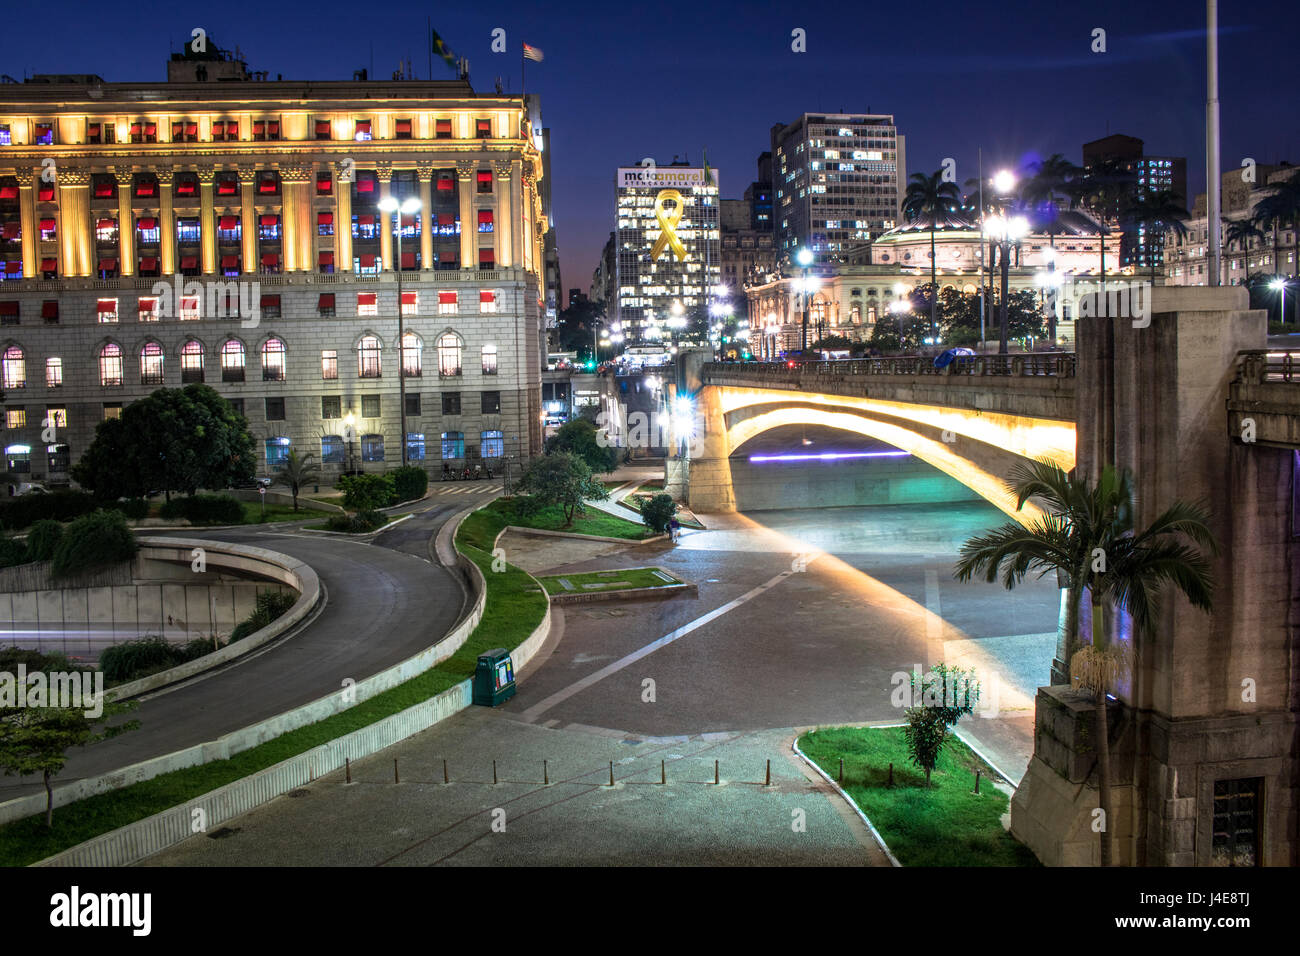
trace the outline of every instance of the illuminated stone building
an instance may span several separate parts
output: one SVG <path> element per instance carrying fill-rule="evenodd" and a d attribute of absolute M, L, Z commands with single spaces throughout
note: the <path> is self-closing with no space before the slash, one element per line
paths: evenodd
<path fill-rule="evenodd" d="M 409 457 L 439 471 L 439 461 L 526 456 L 541 450 L 540 371 L 545 360 L 541 136 L 522 97 L 475 93 L 467 81 L 269 81 L 226 53 L 205 56 L 173 56 L 167 83 L 112 83 L 85 76 L 41 76 L 0 88 L 0 345 L 3 356 L 4 445 L 9 468 L 34 480 L 63 481 L 100 421 L 159 387 L 205 381 L 242 409 L 258 442 L 261 471 L 276 468 L 291 448 L 317 454 L 327 479 L 348 466 L 379 471 L 401 462 L 397 340 L 398 274 L 401 269 Z M 414 214 L 383 214 L 377 203 L 388 196 L 421 203 Z"/>

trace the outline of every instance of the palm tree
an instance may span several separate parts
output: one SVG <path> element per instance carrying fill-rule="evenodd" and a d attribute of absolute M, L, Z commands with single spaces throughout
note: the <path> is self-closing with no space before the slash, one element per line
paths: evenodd
<path fill-rule="evenodd" d="M 1048 233 L 1051 252 L 1048 266 L 1049 274 L 1055 271 L 1055 236 L 1067 230 L 1060 214 L 1060 202 L 1064 200 L 1068 209 L 1072 209 L 1076 203 L 1069 185 L 1082 175 L 1083 170 L 1066 159 L 1063 154 L 1057 153 L 1033 165 L 1033 174 L 1024 186 L 1025 199 L 1032 208 L 1037 230 Z M 1056 310 L 1054 306 L 1048 311 L 1049 339 L 1055 346 L 1056 340 Z M 1049 289 L 1055 285 L 1049 282 Z"/>
<path fill-rule="evenodd" d="M 944 180 L 942 170 L 927 176 L 921 172 L 911 175 L 901 207 L 902 214 L 911 222 L 921 222 L 929 227 L 930 241 L 931 294 L 929 298 L 930 323 L 932 340 L 937 340 L 937 272 L 935 230 L 940 223 L 946 223 L 959 204 L 960 197 L 956 184 Z"/>
<path fill-rule="evenodd" d="M 275 483 L 288 487 L 292 495 L 294 512 L 298 510 L 298 498 L 301 486 L 314 480 L 319 477 L 319 465 L 313 461 L 315 454 L 310 452 L 300 458 L 295 450 L 291 450 L 282 469 L 275 475 Z"/>
<path fill-rule="evenodd" d="M 1127 645 L 1109 646 L 1104 625 L 1106 603 L 1124 610 L 1133 621 L 1135 638 L 1150 638 L 1156 625 L 1155 600 L 1167 584 L 1175 585 L 1197 609 L 1211 610 L 1212 582 L 1208 560 L 1199 549 L 1183 542 L 1181 535 L 1213 553 L 1218 551 L 1204 509 L 1177 500 L 1140 533 L 1133 532 L 1134 497 L 1131 474 L 1106 464 L 1096 484 L 1067 474 L 1047 460 L 1017 468 L 1009 485 L 1018 497 L 1018 510 L 1032 495 L 1041 498 L 1052 510 L 1028 527 L 1014 522 L 965 542 L 954 575 L 963 582 L 980 573 L 991 584 L 1001 571 L 1004 586 L 1011 589 L 1032 570 L 1040 577 L 1055 570 L 1065 578 L 1068 588 L 1066 651 L 1073 680 L 1096 695 L 1099 800 L 1105 821 L 1110 820 L 1110 746 L 1106 697 L 1128 660 Z M 1082 591 L 1090 593 L 1092 644 L 1073 651 Z M 1101 866 L 1110 866 L 1113 849 L 1109 825 L 1101 830 Z"/>
<path fill-rule="evenodd" d="M 1293 238 L 1292 259 L 1293 264 L 1300 268 L 1300 173 L 1293 173 L 1289 179 L 1263 187 L 1269 193 L 1255 206 L 1255 217 L 1260 220 L 1273 222 L 1275 227 L 1281 222 L 1291 225 Z M 1281 271 L 1275 254 L 1275 274 L 1284 275 Z"/>
<path fill-rule="evenodd" d="M 1188 234 L 1184 222 L 1192 216 L 1182 205 L 1177 194 L 1169 190 L 1146 191 L 1140 192 L 1128 206 L 1127 218 L 1133 224 L 1144 229 L 1148 235 L 1162 235 L 1171 232 L 1182 238 Z M 1151 245 L 1147 249 L 1151 262 L 1151 279 L 1154 286 L 1156 265 Z"/>
<path fill-rule="evenodd" d="M 1255 241 L 1263 242 L 1267 239 L 1267 235 L 1261 227 L 1258 219 L 1254 218 L 1235 220 L 1223 219 L 1225 226 L 1223 240 L 1225 246 L 1229 247 L 1236 245 L 1241 251 L 1246 253 L 1246 271 L 1249 275 L 1249 256 L 1248 251 L 1251 243 Z"/>

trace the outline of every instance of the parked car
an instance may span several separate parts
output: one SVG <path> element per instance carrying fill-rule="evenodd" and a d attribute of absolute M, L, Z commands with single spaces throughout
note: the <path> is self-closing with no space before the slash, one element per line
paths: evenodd
<path fill-rule="evenodd" d="M 263 487 L 270 488 L 274 479 L 269 477 L 255 476 L 253 478 L 232 483 L 231 487 L 237 489 L 255 489 L 259 487 Z"/>
<path fill-rule="evenodd" d="M 43 494 L 48 493 L 48 489 L 39 483 L 18 482 L 9 484 L 7 489 L 9 497 L 34 494 Z"/>

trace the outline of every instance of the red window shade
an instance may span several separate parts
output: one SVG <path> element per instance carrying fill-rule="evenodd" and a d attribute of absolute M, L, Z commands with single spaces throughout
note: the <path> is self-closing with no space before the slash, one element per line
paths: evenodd
<path fill-rule="evenodd" d="M 44 258 L 41 262 L 41 268 L 43 272 L 52 272 L 57 271 L 57 259 L 53 258 Z"/>
<path fill-rule="evenodd" d="M 19 303 L 15 301 L 5 301 L 0 303 L 0 316 L 19 316 Z"/>
<path fill-rule="evenodd" d="M 147 123 L 144 127 L 144 134 L 147 136 L 156 136 L 157 132 L 157 125 L 154 123 Z"/>
<path fill-rule="evenodd" d="M 212 133 L 214 138 L 220 137 L 224 136 L 225 128 L 225 123 L 222 121 L 215 121 L 212 125 Z"/>
<path fill-rule="evenodd" d="M 261 308 L 279 308 L 280 304 L 280 296 L 277 294 L 267 294 L 261 296 L 260 303 Z"/>
<path fill-rule="evenodd" d="M 19 187 L 15 185 L 4 185 L 0 187 L 0 199 L 17 199 L 19 194 Z"/>
<path fill-rule="evenodd" d="M 258 183 L 258 189 L 259 193 L 276 193 L 278 186 L 276 178 L 268 176 L 260 179 Z"/>
<path fill-rule="evenodd" d="M 90 123 L 87 128 L 88 138 L 98 138 L 101 134 L 101 124 L 97 123 Z"/>
<path fill-rule="evenodd" d="M 194 256 L 181 256 L 180 268 L 184 270 L 190 270 L 198 268 L 198 257 Z"/>
<path fill-rule="evenodd" d="M 155 229 L 157 226 L 157 222 L 156 218 L 148 217 L 142 217 L 138 219 L 138 228 L 145 231 Z"/>
<path fill-rule="evenodd" d="M 332 309 L 335 307 L 335 293 L 320 293 L 318 301 L 318 309 L 323 309 L 327 308 Z M 322 253 L 322 255 L 330 254 L 332 262 L 332 253 Z"/>
<path fill-rule="evenodd" d="M 100 313 L 109 313 L 116 312 L 117 308 L 117 304 L 116 300 L 110 299 L 101 299 L 97 301 L 97 311 Z"/>
<path fill-rule="evenodd" d="M 491 303 L 495 302 L 495 292 L 491 291 L 480 291 L 480 302 L 485 303 Z"/>
<path fill-rule="evenodd" d="M 318 225 L 333 225 L 333 213 L 329 212 L 322 212 L 317 215 Z"/>
<path fill-rule="evenodd" d="M 440 190 L 454 190 L 454 179 L 450 176 L 439 176 L 437 183 L 437 188 Z"/>
<path fill-rule="evenodd" d="M 493 178 L 491 171 L 479 171 L 477 174 L 477 181 L 481 183 L 491 183 Z"/>
<path fill-rule="evenodd" d="M 41 312 L 42 318 L 49 319 L 57 319 L 59 316 L 59 304 L 57 300 L 44 300 L 42 304 L 42 308 Z"/>
<path fill-rule="evenodd" d="M 173 140 L 181 138 L 184 130 L 184 122 L 172 122 L 172 136 Z"/>
<path fill-rule="evenodd" d="M 18 261 L 5 262 L 5 273 L 10 275 L 21 274 L 22 270 L 22 263 Z"/>
<path fill-rule="evenodd" d="M 361 120 L 356 122 L 356 134 L 369 134 L 371 131 L 371 121 L 367 120 Z M 326 126 L 328 130 L 328 122 Z M 318 124 L 318 130 L 320 125 Z"/>
<path fill-rule="evenodd" d="M 317 173 L 316 190 L 318 194 L 323 194 L 327 195 L 332 193 L 332 178 L 330 173 Z"/>
<path fill-rule="evenodd" d="M 331 129 L 330 121 L 326 120 L 318 120 L 315 124 L 315 131 L 317 136 L 329 136 Z"/>
<path fill-rule="evenodd" d="M 357 193 L 373 193 L 375 190 L 375 178 L 364 176 L 357 179 Z"/>
<path fill-rule="evenodd" d="M 398 134 L 410 134 L 412 130 L 412 123 L 410 119 L 402 120 L 400 119 L 395 121 L 395 132 Z"/>
<path fill-rule="evenodd" d="M 478 222 L 481 224 L 489 224 L 493 223 L 493 214 L 492 210 L 478 210 Z"/>
<path fill-rule="evenodd" d="M 100 219 L 97 223 L 97 228 L 100 230 L 115 229 L 117 224 L 115 219 Z"/>
<path fill-rule="evenodd" d="M 103 258 L 99 260 L 99 271 L 114 271 L 117 267 L 117 258 Z"/>
<path fill-rule="evenodd" d="M 136 186 L 136 194 L 140 197 L 153 197 L 156 193 L 156 183 L 149 181 L 141 181 Z"/>
<path fill-rule="evenodd" d="M 102 180 L 95 184 L 95 198 L 111 198 L 114 193 L 112 181 Z M 5 198 L 2 191 L 0 191 L 0 198 Z"/>
<path fill-rule="evenodd" d="M 233 230 L 239 227 L 239 218 L 235 216 L 221 216 L 219 220 L 219 228 L 223 230 Z"/>
<path fill-rule="evenodd" d="M 360 256 L 361 268 L 373 268 L 375 265 L 376 255 L 372 254 L 365 254 Z"/>
<path fill-rule="evenodd" d="M 39 201 L 54 201 L 55 187 L 51 184 L 42 184 L 38 190 L 38 197 Z"/>
<path fill-rule="evenodd" d="M 144 271 L 149 271 L 158 268 L 158 258 L 154 257 L 142 257 L 140 261 L 140 268 Z"/>
<path fill-rule="evenodd" d="M 479 133 L 490 133 L 491 128 L 491 124 L 490 120 L 480 119 L 476 121 L 476 128 Z"/>
<path fill-rule="evenodd" d="M 263 121 L 254 121 L 252 125 L 252 131 L 254 135 L 264 135 L 266 130 L 266 123 Z"/>
<path fill-rule="evenodd" d="M 279 224 L 279 216 L 272 214 L 265 214 L 260 217 L 260 225 L 265 226 L 275 226 Z"/>
<path fill-rule="evenodd" d="M 457 300 L 457 293 L 453 291 L 440 291 L 438 294 L 440 304 L 456 304 Z"/>
<path fill-rule="evenodd" d="M 454 213 L 438 213 L 438 222 L 440 226 L 445 226 L 454 225 L 455 221 Z"/>
<path fill-rule="evenodd" d="M 369 225 L 373 225 L 375 216 L 366 214 L 368 215 L 358 215 L 358 224 L 364 226 Z"/>
<path fill-rule="evenodd" d="M 280 121 L 270 121 L 267 125 L 267 133 L 269 137 L 278 138 L 280 134 Z"/>
<path fill-rule="evenodd" d="M 39 228 L 46 231 L 53 230 L 56 228 L 56 220 L 52 218 L 41 218 Z"/>
<path fill-rule="evenodd" d="M 198 131 L 198 123 L 186 123 L 184 127 L 185 136 L 196 136 Z"/>
<path fill-rule="evenodd" d="M 334 263 L 334 253 L 331 251 L 324 251 L 319 254 L 318 262 L 320 266 L 332 266 Z M 333 294 L 329 294 L 331 306 L 333 302 Z"/>
<path fill-rule="evenodd" d="M 401 225 L 403 228 L 415 226 L 416 218 L 414 214 L 401 214 Z"/>
<path fill-rule="evenodd" d="M 19 238 L 20 232 L 20 222 L 16 221 L 4 223 L 2 230 L 3 237 L 10 240 Z"/>
<path fill-rule="evenodd" d="M 404 291 L 402 294 L 402 304 L 415 306 L 417 303 L 418 292 L 410 292 Z"/>
<path fill-rule="evenodd" d="M 416 254 L 413 252 L 403 252 L 401 258 L 401 267 L 404 269 L 414 269 Z M 402 295 L 407 295 L 407 292 Z"/>
<path fill-rule="evenodd" d="M 495 261 L 494 254 L 494 250 L 488 249 L 481 249 L 479 252 L 479 256 L 480 266 L 493 266 Z"/>
<path fill-rule="evenodd" d="M 275 253 L 267 253 L 262 255 L 261 260 L 263 266 L 272 267 L 277 266 L 279 262 L 279 254 Z M 278 296 L 275 296 L 276 300 L 278 304 Z"/>
<path fill-rule="evenodd" d="M 196 180 L 190 179 L 182 179 L 177 182 L 176 187 L 176 194 L 184 196 L 192 195 L 195 193 L 197 184 Z"/>
<path fill-rule="evenodd" d="M 357 302 L 358 306 L 370 306 L 376 304 L 376 293 L 359 292 L 357 295 Z"/>
<path fill-rule="evenodd" d="M 221 267 L 224 269 L 238 268 L 238 256 L 233 255 L 222 256 Z"/>
<path fill-rule="evenodd" d="M 129 129 L 130 135 L 136 136 L 141 134 L 141 123 L 131 123 Z"/>
<path fill-rule="evenodd" d="M 224 179 L 217 182 L 217 195 L 232 195 L 236 194 L 238 185 L 236 180 L 232 179 Z"/>
<path fill-rule="evenodd" d="M 450 119 L 438 119 L 436 122 L 436 132 L 440 134 L 444 133 L 451 134 L 452 124 Z"/>

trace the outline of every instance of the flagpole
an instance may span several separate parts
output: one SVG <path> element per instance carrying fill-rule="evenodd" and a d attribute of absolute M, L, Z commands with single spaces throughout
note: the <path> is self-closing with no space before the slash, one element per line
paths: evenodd
<path fill-rule="evenodd" d="M 521 52 L 521 96 L 525 95 L 526 88 L 525 81 L 526 52 Z"/>
<path fill-rule="evenodd" d="M 432 43 L 431 18 L 426 17 L 426 31 L 428 62 L 428 76 L 430 81 L 433 81 L 432 70 Z"/>

